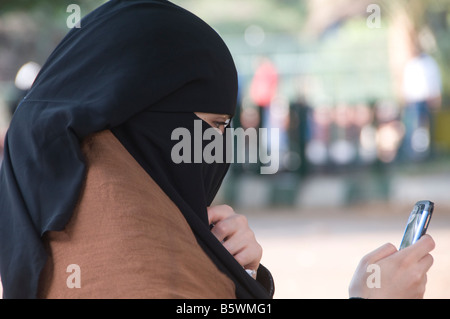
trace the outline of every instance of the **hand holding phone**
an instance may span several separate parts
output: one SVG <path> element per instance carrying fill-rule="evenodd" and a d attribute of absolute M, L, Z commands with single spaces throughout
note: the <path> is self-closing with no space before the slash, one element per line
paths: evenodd
<path fill-rule="evenodd" d="M 420 201 L 415 204 L 413 209 L 409 217 L 403 237 L 400 246 L 399 250 L 407 247 L 413 244 L 418 240 L 425 234 L 429 224 L 434 208 L 434 203 L 425 199 L 424 201 Z"/>
<path fill-rule="evenodd" d="M 393 298 L 407 299 L 416 298 L 423 298 L 426 286 L 426 275 L 433 263 L 433 257 L 429 254 L 434 248 L 435 244 L 431 236 L 426 236 L 420 242 L 419 239 L 425 234 L 433 212 L 434 204 L 429 201 L 420 201 L 415 204 L 409 217 L 400 247 L 400 251 L 393 245 L 389 243 L 384 245 L 368 254 L 363 257 L 356 270 L 350 284 L 349 291 L 350 297 L 371 298 L 369 299 L 378 298 L 386 299 Z M 368 265 L 374 265 L 378 266 L 383 275 L 379 277 L 379 289 L 374 289 L 368 285 Z M 415 243 L 417 240 L 419 242 L 409 249 L 401 250 Z"/>

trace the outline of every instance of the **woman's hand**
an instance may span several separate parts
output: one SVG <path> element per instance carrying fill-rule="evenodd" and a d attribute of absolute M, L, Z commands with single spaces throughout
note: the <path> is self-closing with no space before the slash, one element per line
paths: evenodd
<path fill-rule="evenodd" d="M 406 248 L 399 251 L 391 244 L 386 244 L 363 257 L 356 270 L 350 285 L 349 290 L 350 297 L 372 298 L 379 298 L 388 299 L 392 298 L 403 299 L 408 299 L 423 298 L 425 291 L 427 278 L 426 274 L 433 263 L 433 258 L 429 253 L 434 249 L 435 243 L 431 236 L 425 235 L 414 244 Z M 379 280 L 378 286 L 374 281 Z"/>
<path fill-rule="evenodd" d="M 253 277 L 256 278 L 256 270 L 258 269 L 260 261 L 262 257 L 262 248 L 258 243 L 253 232 L 249 227 L 248 222 L 246 217 L 235 213 L 232 207 L 225 205 L 208 207 L 208 215 L 209 223 L 214 225 L 211 231 L 219 241 L 223 243 L 224 247 L 231 253 L 241 266 L 248 270 L 255 270 Z"/>

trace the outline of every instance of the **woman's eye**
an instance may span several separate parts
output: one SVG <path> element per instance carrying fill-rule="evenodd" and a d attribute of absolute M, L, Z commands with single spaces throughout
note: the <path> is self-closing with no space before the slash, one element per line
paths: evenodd
<path fill-rule="evenodd" d="M 214 123 L 216 128 L 220 128 L 220 126 L 224 126 L 225 129 L 229 124 L 230 122 L 229 118 L 228 120 L 221 122 L 223 121 L 215 121 Z"/>

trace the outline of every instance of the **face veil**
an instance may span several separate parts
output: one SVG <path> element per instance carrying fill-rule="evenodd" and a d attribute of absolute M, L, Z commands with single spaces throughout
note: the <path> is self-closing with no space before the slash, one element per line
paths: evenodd
<path fill-rule="evenodd" d="M 192 112 L 201 112 L 233 115 L 236 103 L 237 87 L 236 70 L 230 53 L 221 38 L 204 22 L 187 11 L 164 0 L 111 0 L 88 15 L 81 22 L 81 28 L 71 30 L 48 58 L 28 94 L 16 109 L 5 142 L 4 158 L 0 174 L 0 270 L 5 298 L 35 298 L 40 274 L 47 257 L 41 238 L 47 231 L 62 230 L 69 220 L 77 201 L 86 171 L 80 147 L 80 142 L 89 135 L 109 128 L 132 155 L 160 186 L 178 207 L 188 222 L 199 244 L 219 269 L 235 282 L 237 298 L 268 298 L 267 294 L 261 285 L 248 276 L 242 268 L 209 231 L 206 218 L 206 209 L 220 185 L 227 169 L 227 164 L 176 166 L 166 158 L 172 141 L 168 140 L 166 133 L 176 127 L 192 128 L 195 117 Z"/>
<path fill-rule="evenodd" d="M 143 112 L 137 116 L 121 126 L 111 129 L 114 134 L 140 164 L 168 194 L 172 194 L 171 199 L 182 205 L 188 205 L 204 225 L 208 225 L 206 207 L 211 205 L 230 165 L 225 161 L 226 134 L 217 133 L 205 122 L 192 113 Z M 208 144 L 216 141 L 223 147 L 219 150 L 222 155 L 219 160 L 213 162 L 204 159 L 204 151 Z M 183 143 L 185 147 L 182 152 L 188 152 L 188 157 L 184 157 L 183 161 L 174 160 L 173 150 L 178 143 Z M 174 138 L 173 132 L 181 128 L 188 134 L 184 137 Z M 203 138 L 207 130 L 215 132 L 211 140 Z"/>

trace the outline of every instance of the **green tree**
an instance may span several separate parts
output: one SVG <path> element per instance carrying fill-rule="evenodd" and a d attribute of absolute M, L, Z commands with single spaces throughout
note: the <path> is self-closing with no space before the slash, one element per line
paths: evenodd
<path fill-rule="evenodd" d="M 420 43 L 423 49 L 434 56 L 440 65 L 443 83 L 443 106 L 450 106 L 450 75 L 446 71 L 450 69 L 450 32 L 450 0 L 381 0 L 380 3 L 388 14 L 389 20 L 393 23 L 397 23 L 395 27 L 400 28 L 401 26 L 410 37 L 405 40 L 409 41 L 409 49 L 413 52 L 415 44 Z"/>

